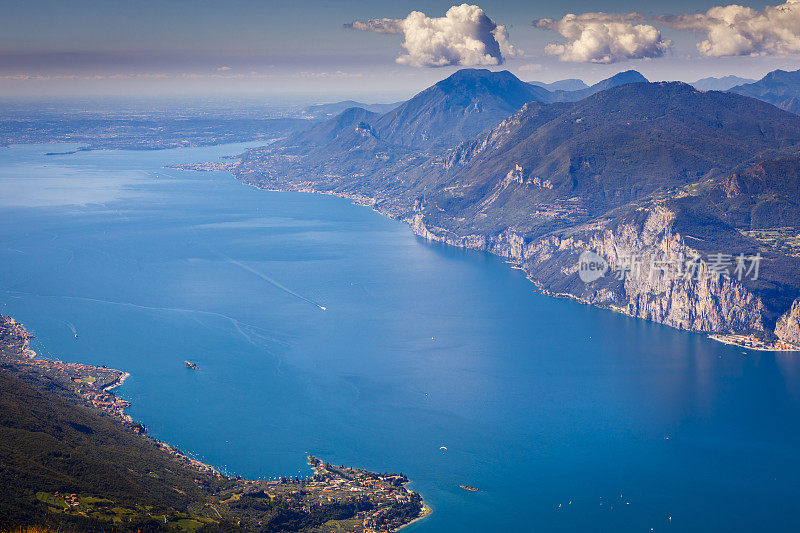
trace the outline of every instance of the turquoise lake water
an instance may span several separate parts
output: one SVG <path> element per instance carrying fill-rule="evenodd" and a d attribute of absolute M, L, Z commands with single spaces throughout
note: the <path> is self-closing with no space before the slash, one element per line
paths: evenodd
<path fill-rule="evenodd" d="M 15 316 L 35 334 L 34 348 L 44 356 L 110 366 L 132 374 L 118 394 L 134 403 L 129 413 L 153 435 L 229 473 L 253 478 L 310 473 L 304 459 L 309 452 L 331 462 L 407 474 L 435 513 L 406 529 L 410 532 L 649 531 L 798 531 L 797 497 L 800 487 L 800 355 L 744 351 L 706 338 L 536 293 L 531 283 L 496 257 L 425 242 L 403 225 L 342 199 L 308 194 L 265 192 L 246 187 L 224 172 L 194 173 L 162 168 L 167 164 L 206 161 L 241 152 L 245 145 L 163 151 L 98 151 L 46 156 L 72 148 L 64 145 L 0 147 L 0 313 Z M 198 362 L 199 372 L 185 369 L 185 359 Z M 460 484 L 480 487 L 479 494 L 462 491 Z"/>

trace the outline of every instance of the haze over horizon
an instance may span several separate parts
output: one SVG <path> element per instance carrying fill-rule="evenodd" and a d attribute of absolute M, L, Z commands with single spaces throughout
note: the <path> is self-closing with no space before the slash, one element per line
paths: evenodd
<path fill-rule="evenodd" d="M 391 533 L 409 525 L 415 533 L 643 532 L 799 533 L 800 417 L 800 0 L 739 4 L 615 0 L 423 2 L 229 0 L 2 0 L 0 15 L 0 489 L 0 531 Z"/>
<path fill-rule="evenodd" d="M 407 97 L 463 67 L 506 69 L 524 80 L 549 82 L 577 77 L 590 84 L 626 69 L 636 69 L 652 81 L 670 80 L 691 81 L 710 76 L 734 75 L 757 79 L 773 69 L 800 69 L 800 3 L 794 0 L 779 5 L 750 2 L 738 7 L 708 0 L 699 4 L 681 0 L 665 8 L 662 3 L 614 0 L 601 4 L 573 0 L 556 6 L 542 2 L 481 2 L 473 5 L 444 2 L 371 2 L 368 6 L 350 0 L 333 4 L 319 1 L 297 4 L 243 0 L 226 3 L 202 2 L 202 9 L 187 0 L 129 3 L 114 1 L 97 4 L 84 0 L 68 4 L 44 0 L 29 2 L 8 0 L 0 26 L 0 94 L 7 96 L 237 94 L 300 100 L 362 98 L 387 101 Z"/>

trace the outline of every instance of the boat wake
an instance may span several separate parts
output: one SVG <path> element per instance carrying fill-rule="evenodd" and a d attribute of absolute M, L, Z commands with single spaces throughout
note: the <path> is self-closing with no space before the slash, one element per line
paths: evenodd
<path fill-rule="evenodd" d="M 263 328 L 243 322 L 235 318 L 218 312 L 194 309 L 148 306 L 127 302 L 113 301 L 87 297 L 60 295 L 44 295 L 6 289 L 0 289 L 5 294 L 16 296 L 27 296 L 39 298 L 48 298 L 88 302 L 126 307 L 149 311 L 180 313 L 210 316 L 219 318 L 229 322 L 235 329 L 249 344 L 258 345 L 252 337 L 257 337 L 266 342 L 283 345 L 287 345 L 286 341 L 270 335 Z M 75 327 L 65 320 L 65 324 L 71 329 Z M 73 329 L 73 334 L 77 335 L 77 331 Z"/>
<path fill-rule="evenodd" d="M 239 267 L 255 275 L 286 293 L 299 299 L 315 306 L 321 310 L 326 312 L 327 308 L 311 299 L 301 295 L 261 272 L 239 261 L 233 259 L 223 254 L 217 253 L 229 263 Z"/>

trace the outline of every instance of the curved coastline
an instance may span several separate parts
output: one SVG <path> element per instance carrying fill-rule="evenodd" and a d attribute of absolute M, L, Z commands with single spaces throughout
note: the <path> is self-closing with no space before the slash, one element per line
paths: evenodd
<path fill-rule="evenodd" d="M 501 258 L 513 269 L 523 271 L 527 279 L 543 294 L 551 297 L 572 299 L 583 304 L 619 313 L 629 317 L 647 320 L 678 329 L 685 329 L 674 324 L 638 315 L 621 306 L 593 301 L 571 293 L 551 290 L 535 277 L 532 270 L 508 250 L 502 251 L 487 245 L 486 239 L 471 239 L 476 236 L 458 237 L 454 239 L 433 233 L 426 226 L 420 214 L 410 216 L 390 201 L 362 194 L 317 189 L 310 183 L 297 183 L 290 187 L 276 187 L 252 181 L 237 173 L 238 163 L 227 163 L 214 168 L 230 172 L 234 178 L 251 187 L 270 192 L 295 192 L 333 196 L 350 200 L 355 205 L 367 207 L 388 218 L 402 222 L 411 228 L 412 233 L 426 240 L 460 248 L 487 252 Z M 757 337 L 747 340 L 742 340 L 753 335 L 731 333 L 725 334 L 699 329 L 687 329 L 699 333 L 706 333 L 709 339 L 722 343 L 759 351 L 778 352 L 800 352 L 800 345 L 781 339 L 773 342 Z M 206 170 L 195 165 L 174 165 L 170 167 L 188 171 Z"/>
<path fill-rule="evenodd" d="M 268 494 L 270 499 L 302 489 L 308 494 L 308 502 L 302 506 L 302 512 L 309 508 L 309 519 L 313 519 L 311 508 L 316 505 L 337 507 L 338 503 L 331 503 L 329 485 L 342 493 L 338 498 L 343 502 L 349 501 L 353 490 L 371 502 L 370 511 L 359 511 L 344 521 L 349 524 L 363 523 L 363 531 L 395 531 L 429 515 L 431 511 L 419 494 L 408 489 L 409 480 L 402 475 L 373 473 L 365 470 L 331 466 L 310 455 L 308 460 L 315 472 L 313 481 L 281 476 L 280 481 L 248 480 L 223 474 L 212 466 L 195 459 L 166 443 L 146 435 L 146 427 L 134 421 L 123 411 L 132 404 L 119 398 L 111 390 L 120 387 L 131 374 L 127 372 L 99 366 L 39 359 L 28 343 L 33 337 L 22 324 L 9 317 L 0 315 L 0 371 L 10 374 L 34 376 L 59 385 L 60 397 L 73 403 L 82 404 L 120 424 L 125 429 L 154 444 L 158 450 L 169 455 L 182 466 L 217 479 L 230 486 L 217 496 L 215 501 L 206 503 L 222 518 L 217 507 L 249 495 Z M 416 517 L 403 523 L 408 512 L 418 508 Z M 259 529 L 243 526 L 242 530 Z M 303 498 L 297 505 L 305 503 Z"/>

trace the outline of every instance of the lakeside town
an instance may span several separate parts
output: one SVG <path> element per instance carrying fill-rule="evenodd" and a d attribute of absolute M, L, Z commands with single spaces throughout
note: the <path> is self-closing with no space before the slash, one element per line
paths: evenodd
<path fill-rule="evenodd" d="M 269 505 L 277 501 L 293 505 L 309 515 L 318 517 L 316 521 L 323 523 L 320 531 L 341 531 L 365 533 L 388 533 L 399 529 L 430 514 L 431 510 L 424 504 L 420 495 L 406 488 L 409 479 L 402 474 L 390 473 L 377 473 L 366 470 L 332 465 L 309 454 L 308 463 L 313 468 L 314 474 L 309 480 L 296 477 L 282 477 L 277 480 L 244 481 L 243 488 L 239 487 L 219 494 L 217 506 L 225 510 L 256 508 L 260 505 Z M 262 529 L 265 524 L 259 516 L 245 512 L 240 525 L 248 529 Z M 344 516 L 341 510 L 346 510 L 351 516 Z"/>
<path fill-rule="evenodd" d="M 314 472 L 312 478 L 282 477 L 276 480 L 249 480 L 224 476 L 212 467 L 189 457 L 167 444 L 146 436 L 146 428 L 123 412 L 131 403 L 118 397 L 111 390 L 121 385 L 128 376 L 125 372 L 100 366 L 41 359 L 29 345 L 34 336 L 12 317 L 0 315 L 0 371 L 26 377 L 47 386 L 43 393 L 51 392 L 108 416 L 128 430 L 154 444 L 156 448 L 196 475 L 194 482 L 200 487 L 211 491 L 208 499 L 191 512 L 173 512 L 163 515 L 164 524 L 183 530 L 197 530 L 205 526 L 226 523 L 235 524 L 237 529 L 249 531 L 302 531 L 312 533 L 332 531 L 367 533 L 389 533 L 431 513 L 419 494 L 406 488 L 409 481 L 403 474 L 387 473 L 380 474 L 366 470 L 332 465 L 310 455 L 307 460 Z M 39 491 L 34 497 L 52 512 L 62 515 L 91 517 L 114 524 L 133 519 L 163 519 L 144 507 L 128 508 L 103 494 L 87 493 L 66 493 Z M 219 489 L 211 489 L 203 476 L 218 480 Z"/>
<path fill-rule="evenodd" d="M 772 351 L 795 352 L 800 351 L 800 347 L 780 340 L 768 341 L 752 335 L 718 334 L 713 334 L 708 337 L 724 344 L 733 345 L 744 348 L 760 351 Z"/>
<path fill-rule="evenodd" d="M 10 317 L 0 315 L 0 361 L 5 365 L 13 365 L 24 371 L 33 371 L 45 377 L 78 396 L 87 404 L 101 411 L 115 419 L 137 434 L 146 432 L 143 426 L 134 422 L 124 411 L 131 403 L 117 397 L 111 391 L 122 384 L 129 375 L 125 372 L 104 367 L 37 358 L 36 352 L 30 348 L 29 342 L 34 338 L 22 325 Z"/>
<path fill-rule="evenodd" d="M 238 529 L 250 531 L 282 531 L 287 528 L 293 531 L 325 532 L 390 533 L 430 514 L 430 510 L 423 505 L 419 495 L 404 488 L 409 479 L 400 474 L 388 473 L 380 474 L 360 469 L 332 466 L 309 454 L 308 461 L 314 471 L 313 478 L 305 479 L 284 477 L 271 481 L 234 480 L 233 488 L 221 491 L 209 501 L 190 512 L 173 511 L 159 515 L 147 508 L 128 508 L 109 498 L 84 494 L 38 491 L 35 499 L 47 506 L 50 512 L 69 516 L 90 516 L 116 524 L 137 515 L 164 520 L 167 525 L 181 531 L 195 531 L 206 526 L 217 527 L 224 521 L 234 521 Z M 320 526 L 303 527 L 304 523 L 316 523 Z"/>

